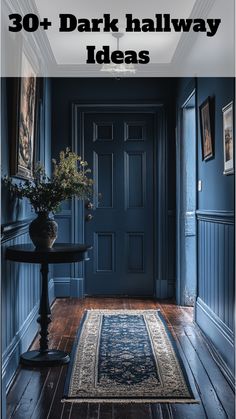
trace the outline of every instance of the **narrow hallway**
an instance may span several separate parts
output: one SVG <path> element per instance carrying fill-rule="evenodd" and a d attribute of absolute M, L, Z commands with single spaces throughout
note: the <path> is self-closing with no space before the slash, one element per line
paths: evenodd
<path fill-rule="evenodd" d="M 8 396 L 7 417 L 17 419 L 23 418 L 44 419 L 71 419 L 75 418 L 86 419 L 155 419 L 159 418 L 184 419 L 199 419 L 206 418 L 211 419 L 234 418 L 234 392 L 215 361 L 209 345 L 197 326 L 193 321 L 193 308 L 176 306 L 173 300 L 164 300 L 160 302 L 151 299 L 109 298 L 89 298 L 81 299 L 72 298 L 68 299 L 57 299 L 54 304 L 52 310 L 53 321 L 51 325 L 49 345 L 64 350 L 71 351 L 77 329 L 85 309 L 160 309 L 176 342 L 187 372 L 192 389 L 199 404 L 116 404 L 108 403 L 100 404 L 96 403 L 92 404 L 61 403 L 67 366 L 37 369 L 27 368 L 20 368 Z M 32 348 L 38 348 L 38 338 L 33 343 Z"/>

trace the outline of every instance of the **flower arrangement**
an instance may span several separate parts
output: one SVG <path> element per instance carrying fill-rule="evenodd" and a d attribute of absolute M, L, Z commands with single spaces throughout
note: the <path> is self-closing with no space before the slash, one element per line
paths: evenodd
<path fill-rule="evenodd" d="M 5 184 L 9 187 L 10 192 L 20 199 L 27 198 L 30 202 L 34 210 L 37 214 L 42 213 L 56 213 L 60 208 L 61 202 L 74 196 L 80 199 L 89 199 L 93 191 L 93 180 L 87 176 L 91 171 L 88 167 L 88 163 L 82 160 L 80 156 L 66 148 L 66 150 L 60 152 L 58 163 L 55 159 L 52 160 L 53 166 L 52 176 L 50 177 L 46 175 L 44 167 L 38 162 L 33 173 L 33 178 L 17 184 L 12 178 L 6 177 L 4 179 Z"/>

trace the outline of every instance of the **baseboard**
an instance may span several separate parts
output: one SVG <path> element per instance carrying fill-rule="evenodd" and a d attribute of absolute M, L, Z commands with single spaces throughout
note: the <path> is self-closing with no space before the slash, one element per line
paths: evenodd
<path fill-rule="evenodd" d="M 211 350 L 218 365 L 230 383 L 234 383 L 234 355 L 235 357 L 234 348 L 234 334 L 210 308 L 198 297 L 196 305 L 195 320 L 198 325 L 204 333 L 209 340 L 209 347 Z"/>
<path fill-rule="evenodd" d="M 50 306 L 54 301 L 56 297 L 55 296 L 54 282 L 52 277 L 49 281 L 48 286 L 49 296 L 49 298 Z"/>
<path fill-rule="evenodd" d="M 84 278 L 69 278 L 71 277 L 61 278 L 58 277 L 53 279 L 54 283 L 54 290 L 55 296 L 56 298 L 67 297 L 72 297 L 83 298 L 84 296 Z"/>
<path fill-rule="evenodd" d="M 156 285 L 155 290 L 156 294 L 156 298 L 161 299 L 165 299 L 174 297 L 175 293 L 175 283 L 173 279 L 170 279 L 166 280 L 156 280 Z"/>
<path fill-rule="evenodd" d="M 38 323 L 37 323 L 39 303 L 34 306 L 34 307 L 26 319 L 17 333 L 14 337 L 11 343 L 4 352 L 2 356 L 2 372 L 3 384 L 5 388 L 3 390 L 6 394 L 10 387 L 15 377 L 16 372 L 19 366 L 20 354 L 27 351 L 35 337 L 38 332 Z M 50 303 L 51 305 L 55 298 L 54 289 L 54 284 L 51 279 L 49 282 L 49 298 Z"/>
<path fill-rule="evenodd" d="M 4 378 L 7 392 L 13 380 L 17 369 L 19 365 L 20 354 L 28 350 L 28 349 L 36 335 L 38 330 L 38 326 L 37 321 L 39 304 L 37 304 L 30 313 L 10 344 L 4 352 L 2 358 L 2 375 Z"/>
<path fill-rule="evenodd" d="M 234 375 L 230 370 L 226 364 L 222 357 L 217 350 L 210 339 L 204 334 L 206 333 L 202 333 L 202 330 L 199 328 L 201 331 L 201 334 L 210 353 L 212 357 L 218 366 L 233 390 L 235 393 L 235 380 Z"/>

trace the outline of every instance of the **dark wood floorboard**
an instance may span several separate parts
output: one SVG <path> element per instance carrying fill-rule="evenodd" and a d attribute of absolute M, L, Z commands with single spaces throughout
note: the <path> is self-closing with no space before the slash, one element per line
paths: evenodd
<path fill-rule="evenodd" d="M 210 382 L 214 386 L 214 390 L 224 409 L 228 417 L 234 409 L 234 393 L 232 389 L 225 379 L 224 375 L 222 373 L 219 368 L 215 368 L 215 362 L 210 353 L 203 338 L 201 332 L 195 329 L 193 333 L 193 328 L 185 327 L 185 333 L 191 343 L 206 371 L 208 375 Z"/>
<path fill-rule="evenodd" d="M 100 410 L 99 415 L 100 413 L 100 418 L 105 419 L 112 419 L 114 417 L 113 414 L 113 408 L 112 404 L 108 403 L 107 404 L 103 403 L 105 404 L 100 404 Z"/>
<path fill-rule="evenodd" d="M 70 419 L 79 419 L 77 418 L 83 419 L 87 419 L 89 418 L 88 413 L 88 404 L 86 403 L 82 403 L 84 404 L 73 404 L 71 408 L 71 414 Z"/>
<path fill-rule="evenodd" d="M 205 410 L 207 414 L 207 417 L 212 418 L 224 419 L 228 417 L 227 416 L 221 403 L 217 396 L 216 392 L 214 388 L 214 384 L 209 380 L 209 377 L 196 351 L 191 344 L 187 336 L 180 336 L 179 339 L 180 344 L 187 358 L 192 372 L 194 376 L 198 384 L 199 382 L 198 391 L 199 395 L 204 405 Z"/>
<path fill-rule="evenodd" d="M 13 387 L 14 391 L 10 391 L 8 397 L 8 417 L 12 417 L 13 414 L 19 404 L 22 397 L 30 381 L 32 374 L 33 376 L 33 372 L 30 368 L 30 370 L 25 369 L 21 369 L 19 373 L 17 375 Z"/>
<path fill-rule="evenodd" d="M 200 402 L 199 404 L 133 404 L 129 405 L 121 404 L 79 404 L 61 403 L 67 367 L 66 366 L 40 369 L 20 368 L 18 373 L 7 397 L 7 409 L 8 419 L 111 419 L 213 419 L 234 418 L 234 395 L 232 390 L 211 355 L 199 329 L 193 322 L 193 309 L 176 306 L 172 301 L 157 302 L 151 299 L 107 298 L 87 298 L 83 300 L 69 299 L 57 299 L 52 310 L 53 321 L 50 326 L 50 346 L 57 347 L 63 350 L 71 351 L 76 332 L 85 309 L 97 308 L 160 309 L 175 340 L 185 367 L 195 396 Z M 39 344 L 37 337 L 31 348 L 37 348 Z"/>

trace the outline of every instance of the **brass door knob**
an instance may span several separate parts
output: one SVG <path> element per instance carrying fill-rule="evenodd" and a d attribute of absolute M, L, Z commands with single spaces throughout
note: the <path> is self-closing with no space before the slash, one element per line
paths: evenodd
<path fill-rule="evenodd" d="M 85 221 L 88 222 L 92 220 L 93 219 L 93 215 L 91 214 L 87 214 L 85 217 Z"/>
<path fill-rule="evenodd" d="M 94 205 L 89 201 L 85 204 L 85 208 L 89 210 L 93 209 Z"/>

